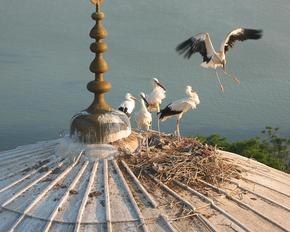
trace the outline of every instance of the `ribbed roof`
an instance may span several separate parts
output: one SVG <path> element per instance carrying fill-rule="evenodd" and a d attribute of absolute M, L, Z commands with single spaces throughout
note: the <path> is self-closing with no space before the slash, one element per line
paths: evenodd
<path fill-rule="evenodd" d="M 252 160 L 230 153 L 222 152 L 230 161 L 241 166 L 247 170 L 242 179 L 234 179 L 226 186 L 221 189 L 206 182 L 200 182 L 208 192 L 207 196 L 182 183 L 176 182 L 173 187 L 165 185 L 152 176 L 145 181 L 140 181 L 123 159 L 118 162 L 115 158 L 118 152 L 113 146 L 107 145 L 86 146 L 72 143 L 64 138 L 20 147 L 0 153 L 0 231 L 127 231 L 275 231 L 290 231 L 290 176 Z M 188 211 L 189 215 L 180 212 Z"/>

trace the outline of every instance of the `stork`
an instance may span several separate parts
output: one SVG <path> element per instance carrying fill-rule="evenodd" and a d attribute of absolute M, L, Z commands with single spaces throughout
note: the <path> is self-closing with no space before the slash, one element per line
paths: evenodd
<path fill-rule="evenodd" d="M 146 98 L 144 101 L 145 95 L 142 91 L 140 95 L 141 96 L 141 100 L 140 109 L 136 114 L 136 119 L 137 127 L 142 130 L 147 131 L 148 131 L 150 127 L 152 122 L 152 118 L 151 114 L 148 110 L 146 106 Z"/>
<path fill-rule="evenodd" d="M 161 84 L 157 78 L 153 78 L 152 81 L 153 88 L 152 92 L 147 95 L 144 97 L 143 98 L 145 102 L 146 106 L 150 112 L 157 112 L 157 114 L 160 110 L 160 105 L 163 99 L 167 98 L 166 97 L 165 92 L 166 94 L 166 88 Z M 160 133 L 159 119 L 157 117 L 157 124 L 159 135 Z"/>
<path fill-rule="evenodd" d="M 215 69 L 217 79 L 220 86 L 222 93 L 224 89 L 219 77 L 217 70 L 217 68 L 221 68 L 224 74 L 230 77 L 239 85 L 240 82 L 235 75 L 228 74 L 226 70 L 226 53 L 229 49 L 233 47 L 234 43 L 237 41 L 242 41 L 250 39 L 256 40 L 262 38 L 262 30 L 251 29 L 241 28 L 237 28 L 228 33 L 222 42 L 220 46 L 220 51 L 216 52 L 213 46 L 209 35 L 207 32 L 203 33 L 199 33 L 192 37 L 181 43 L 176 47 L 176 51 L 180 54 L 184 54 L 184 58 L 189 59 L 195 53 L 200 53 L 203 58 L 203 62 L 201 64 L 202 67 L 207 68 L 211 68 Z"/>
<path fill-rule="evenodd" d="M 152 116 L 150 112 L 148 110 L 146 106 L 146 103 L 149 104 L 146 102 L 145 95 L 142 91 L 140 95 L 141 97 L 141 104 L 140 109 L 136 114 L 136 121 L 138 129 L 140 129 L 144 131 L 148 131 L 151 126 L 152 122 Z M 147 153 L 149 148 L 148 143 L 148 136 L 146 136 L 146 143 Z"/>
<path fill-rule="evenodd" d="M 161 121 L 165 121 L 165 120 L 174 116 L 176 116 L 177 119 L 176 124 L 176 133 L 179 141 L 180 139 L 180 133 L 179 124 L 180 120 L 185 112 L 187 112 L 190 108 L 195 109 L 200 102 L 197 92 L 193 91 L 191 86 L 186 86 L 185 91 L 187 97 L 182 99 L 177 100 L 172 103 L 171 103 L 159 112 L 160 115 L 159 118 Z"/>
<path fill-rule="evenodd" d="M 145 100 L 146 98 L 147 107 L 150 112 L 159 112 L 160 110 L 160 105 L 163 99 L 166 98 L 165 92 L 166 94 L 166 88 L 161 84 L 157 78 L 153 78 L 152 81 L 153 88 L 152 92 L 147 95 L 146 94 Z"/>
<path fill-rule="evenodd" d="M 125 113 L 128 117 L 129 118 L 130 118 L 133 111 L 135 107 L 135 101 L 137 100 L 132 94 L 128 93 L 125 96 L 125 100 L 121 103 L 118 109 L 119 110 Z"/>

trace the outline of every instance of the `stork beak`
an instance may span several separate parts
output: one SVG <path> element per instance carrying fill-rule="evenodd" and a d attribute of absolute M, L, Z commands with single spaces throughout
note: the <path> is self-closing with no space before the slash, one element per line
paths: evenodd
<path fill-rule="evenodd" d="M 148 108 L 149 104 L 145 97 L 140 94 L 141 97 L 145 103 L 147 108 Z"/>
<path fill-rule="evenodd" d="M 131 99 L 136 100 L 134 101 L 139 101 L 136 97 L 132 96 L 131 95 Z"/>
<path fill-rule="evenodd" d="M 160 82 L 156 82 L 157 85 L 161 87 L 165 92 L 166 90 L 166 89 Z"/>

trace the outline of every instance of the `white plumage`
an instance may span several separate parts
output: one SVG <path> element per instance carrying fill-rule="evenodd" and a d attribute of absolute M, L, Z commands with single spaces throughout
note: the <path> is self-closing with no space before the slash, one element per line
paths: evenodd
<path fill-rule="evenodd" d="M 166 94 L 165 96 L 166 91 L 165 87 L 161 84 L 157 78 L 153 78 L 152 82 L 153 86 L 153 88 L 152 92 L 145 96 L 146 102 L 145 102 L 147 107 L 150 112 L 159 112 L 160 110 L 160 105 L 162 101 L 162 100 L 166 98 Z"/>
<path fill-rule="evenodd" d="M 142 130 L 147 131 L 148 131 L 151 126 L 152 121 L 152 117 L 150 112 L 148 110 L 145 104 L 144 100 L 145 94 L 143 93 L 141 93 L 141 101 L 140 110 L 138 111 L 136 115 L 136 119 L 137 127 Z"/>
<path fill-rule="evenodd" d="M 136 98 L 132 95 L 129 93 L 128 92 L 125 96 L 125 100 L 122 102 L 118 108 L 119 110 L 123 112 L 129 117 L 130 117 L 135 107 L 135 102 Z"/>
<path fill-rule="evenodd" d="M 203 58 L 203 62 L 201 64 L 202 67 L 207 68 L 211 68 L 215 69 L 217 79 L 220 85 L 221 90 L 223 91 L 223 86 L 221 83 L 217 70 L 217 68 L 221 68 L 225 75 L 231 77 L 239 85 L 239 80 L 233 75 L 228 74 L 226 71 L 226 57 L 225 55 L 228 50 L 233 47 L 234 43 L 237 41 L 242 41 L 250 39 L 256 40 L 262 38 L 262 30 L 249 29 L 243 28 L 237 28 L 228 33 L 225 38 L 222 42 L 220 46 L 220 51 L 216 52 L 212 44 L 210 37 L 208 33 L 199 33 L 178 45 L 176 49 L 179 54 L 184 54 L 184 58 L 188 59 L 195 53 L 200 53 Z"/>
<path fill-rule="evenodd" d="M 165 120 L 174 116 L 176 116 L 177 120 L 176 125 L 176 132 L 179 139 L 180 137 L 179 122 L 185 112 L 186 112 L 190 109 L 195 109 L 200 102 L 198 94 L 194 91 L 193 91 L 191 86 L 186 86 L 185 91 L 187 97 L 178 100 L 168 105 L 163 109 L 160 112 L 160 114 L 159 119 L 162 121 L 166 121 Z"/>

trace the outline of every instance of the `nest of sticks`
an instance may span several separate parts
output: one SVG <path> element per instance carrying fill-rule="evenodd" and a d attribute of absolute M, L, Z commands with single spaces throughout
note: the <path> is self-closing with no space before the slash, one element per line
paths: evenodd
<path fill-rule="evenodd" d="M 166 185 L 170 185 L 175 181 L 179 181 L 187 185 L 195 188 L 206 194 L 199 181 L 205 181 L 216 186 L 220 186 L 228 180 L 232 178 L 240 178 L 243 171 L 240 167 L 229 162 L 229 160 L 221 155 L 216 147 L 201 143 L 197 138 L 184 138 L 180 141 L 177 141 L 176 137 L 169 135 L 161 134 L 160 136 L 156 133 L 148 132 L 142 136 L 149 138 L 148 139 L 149 150 L 143 145 L 139 152 L 129 155 L 127 154 L 122 157 L 130 167 L 138 178 L 144 180 L 148 174 L 152 175 Z"/>

